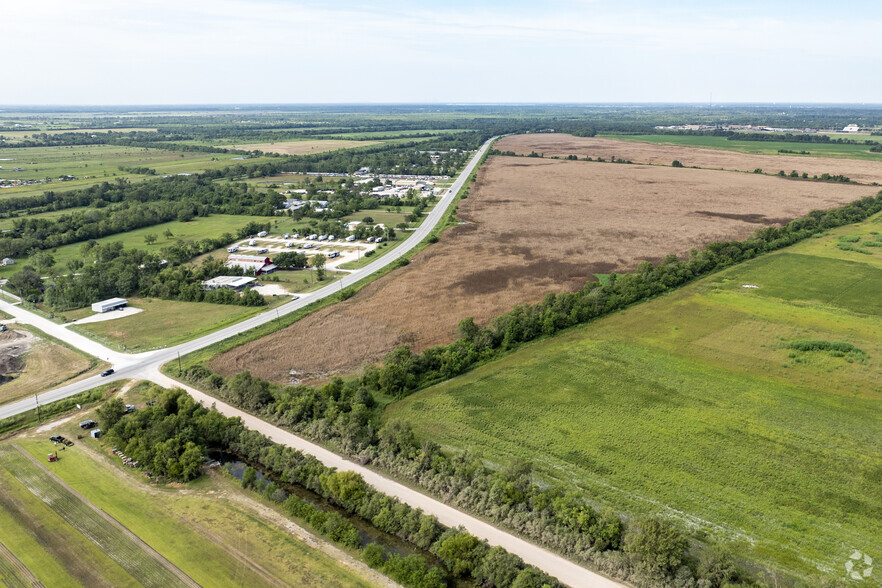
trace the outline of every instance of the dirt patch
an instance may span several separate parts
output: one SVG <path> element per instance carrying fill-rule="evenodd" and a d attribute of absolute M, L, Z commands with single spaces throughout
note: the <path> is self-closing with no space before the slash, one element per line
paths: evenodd
<path fill-rule="evenodd" d="M 825 173 L 842 174 L 857 182 L 866 183 L 882 183 L 882 161 L 865 161 L 841 158 L 803 157 L 780 155 L 758 155 L 704 148 L 686 147 L 624 141 L 599 137 L 584 138 L 561 134 L 531 134 L 509 136 L 498 141 L 495 147 L 500 150 L 526 155 L 534 151 L 547 157 L 575 155 L 580 158 L 591 157 L 595 159 L 601 157 L 608 161 L 613 157 L 638 163 L 659 164 L 669 166 L 676 158 L 686 167 L 732 170 L 752 172 L 759 167 L 767 173 L 776 173 L 781 170 L 789 173 L 793 170 L 819 176 Z"/>
<path fill-rule="evenodd" d="M 460 203 L 458 217 L 466 223 L 444 232 L 437 244 L 415 256 L 409 265 L 373 282 L 348 301 L 325 308 L 280 331 L 216 357 L 210 367 L 227 376 L 246 370 L 259 377 L 281 383 L 316 383 L 332 375 L 349 373 L 367 363 L 374 363 L 398 344 L 409 344 L 416 350 L 453 341 L 458 321 L 471 315 L 480 325 L 518 304 L 537 302 L 548 292 L 574 291 L 597 274 L 630 270 L 643 260 L 657 261 L 669 253 L 683 255 L 710 242 L 749 237 L 758 227 L 804 215 L 810 210 L 835 207 L 876 192 L 865 186 L 791 181 L 769 176 L 706 170 L 493 156 L 481 170 L 468 198 Z"/>
<path fill-rule="evenodd" d="M 31 344 L 35 338 L 32 334 L 26 331 L 9 330 L 0 333 L 0 385 L 14 380 L 14 375 L 20 373 L 24 366 L 25 362 L 24 356 L 31 348 Z"/>
<path fill-rule="evenodd" d="M 308 140 L 306 141 L 297 141 L 270 143 L 252 144 L 232 146 L 221 146 L 230 149 L 249 151 L 258 150 L 267 153 L 274 153 L 290 155 L 303 155 L 330 151 L 334 150 L 368 146 L 382 143 L 383 141 L 326 140 Z"/>

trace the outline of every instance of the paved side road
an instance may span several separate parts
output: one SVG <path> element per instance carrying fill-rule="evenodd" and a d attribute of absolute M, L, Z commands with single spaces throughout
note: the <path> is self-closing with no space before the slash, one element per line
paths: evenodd
<path fill-rule="evenodd" d="M 314 456 L 326 466 L 335 468 L 339 471 L 353 471 L 361 475 L 367 483 L 383 493 L 397 498 L 410 506 L 437 517 L 442 524 L 451 527 L 461 526 L 474 535 L 487 540 L 492 545 L 498 545 L 519 556 L 527 563 L 535 566 L 558 578 L 562 582 L 574 588 L 622 588 L 621 584 L 586 569 L 556 554 L 513 535 L 365 467 L 348 460 L 330 451 L 250 414 L 244 412 L 198 390 L 172 379 L 157 370 L 149 379 L 167 388 L 179 387 L 184 389 L 199 402 L 207 406 L 213 406 L 222 414 L 229 417 L 240 417 L 247 428 L 258 431 L 276 442 Z"/>

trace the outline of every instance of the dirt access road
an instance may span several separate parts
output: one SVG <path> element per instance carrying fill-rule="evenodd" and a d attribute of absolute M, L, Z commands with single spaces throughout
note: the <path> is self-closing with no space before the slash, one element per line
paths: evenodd
<path fill-rule="evenodd" d="M 470 315 L 481 325 L 518 304 L 538 302 L 548 292 L 575 291 L 598 274 L 629 271 L 642 261 L 658 261 L 667 254 L 684 255 L 711 242 L 747 238 L 759 227 L 788 221 L 815 209 L 832 208 L 875 193 L 879 188 L 835 183 L 800 181 L 762 175 L 696 169 L 496 156 L 483 165 L 467 199 L 460 201 L 457 217 L 464 223 L 443 233 L 439 243 L 413 257 L 410 264 L 372 283 L 350 299 L 307 316 L 287 328 L 214 358 L 211 369 L 228 376 L 247 369 L 258 377 L 280 383 L 319 383 L 331 376 L 350 374 L 366 364 L 376 363 L 397 345 L 408 344 L 416 351 L 455 340 L 457 322 Z"/>

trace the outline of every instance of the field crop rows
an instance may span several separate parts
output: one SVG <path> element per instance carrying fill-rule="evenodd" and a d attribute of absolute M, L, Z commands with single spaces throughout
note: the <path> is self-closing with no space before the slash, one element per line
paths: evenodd
<path fill-rule="evenodd" d="M 0 447 L 3 467 L 31 492 L 49 506 L 70 525 L 99 547 L 104 553 L 124 569 L 142 585 L 159 588 L 190 585 L 155 558 L 140 545 L 120 526 L 101 514 L 48 473 L 36 465 L 14 448 L 7 445 Z"/>
<path fill-rule="evenodd" d="M 646 512 L 669 518 L 697 538 L 727 544 L 736 554 L 813 583 L 841 576 L 850 552 L 882 553 L 882 329 L 882 310 L 876 294 L 882 284 L 882 249 L 869 255 L 837 248 L 840 239 L 877 242 L 882 215 L 866 222 L 846 227 L 718 273 L 679 290 L 522 349 L 502 359 L 388 406 L 383 418 L 409 420 L 421 437 L 439 442 L 448 452 L 477 451 L 500 464 L 519 457 L 533 463 L 540 479 L 551 479 L 580 491 L 597 506 L 611 506 L 630 517 Z M 860 350 L 852 353 L 836 352 L 836 347 Z"/>

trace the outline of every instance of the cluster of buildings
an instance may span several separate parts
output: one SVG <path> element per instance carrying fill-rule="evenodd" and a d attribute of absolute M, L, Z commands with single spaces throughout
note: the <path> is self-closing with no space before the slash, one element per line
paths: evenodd
<path fill-rule="evenodd" d="M 690 130 L 694 131 L 703 130 L 721 130 L 738 131 L 761 132 L 778 132 L 801 133 L 818 133 L 823 131 L 816 128 L 790 128 L 747 125 L 671 125 L 669 126 L 655 126 L 654 129 L 665 130 Z M 838 132 L 851 133 L 857 133 L 861 130 L 859 126 L 855 124 L 848 124 Z M 831 131 L 836 132 L 835 129 L 828 129 L 827 132 Z"/>
<path fill-rule="evenodd" d="M 270 273 L 276 270 L 277 266 L 271 263 L 271 258 L 264 256 L 234 255 L 230 255 L 226 263 L 226 267 L 243 269 L 249 271 L 253 271 L 255 276 Z"/>

